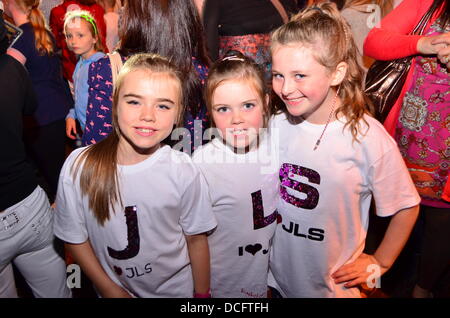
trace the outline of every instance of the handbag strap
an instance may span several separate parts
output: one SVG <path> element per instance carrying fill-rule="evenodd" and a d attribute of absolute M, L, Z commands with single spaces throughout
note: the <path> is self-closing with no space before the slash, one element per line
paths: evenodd
<path fill-rule="evenodd" d="M 427 12 L 423 15 L 421 19 L 414 29 L 412 30 L 410 34 L 413 35 L 422 35 L 426 26 L 430 20 L 437 7 L 435 6 L 437 5 L 431 5 Z"/>
<path fill-rule="evenodd" d="M 273 5 L 277 10 L 281 17 L 282 17 L 283 23 L 287 23 L 289 20 L 288 15 L 282 4 L 281 4 L 279 0 L 271 0 L 271 1 Z"/>
<path fill-rule="evenodd" d="M 112 53 L 109 53 L 108 56 L 110 60 L 112 75 L 112 81 L 113 85 L 114 85 L 117 79 L 118 74 L 123 65 L 123 63 L 120 54 L 116 51 Z"/>

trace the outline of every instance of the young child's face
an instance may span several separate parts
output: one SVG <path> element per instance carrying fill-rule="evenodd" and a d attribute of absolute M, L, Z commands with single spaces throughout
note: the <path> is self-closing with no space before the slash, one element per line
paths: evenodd
<path fill-rule="evenodd" d="M 89 26 L 89 22 L 81 18 L 75 18 L 67 24 L 65 29 L 66 41 L 69 49 L 77 55 L 81 55 L 85 59 L 89 58 L 95 51 L 95 44 L 97 40 L 93 35 L 90 30 Z"/>
<path fill-rule="evenodd" d="M 312 53 L 312 49 L 298 43 L 290 45 L 281 45 L 277 44 L 272 50 L 272 74 L 273 72 L 272 84 L 274 92 L 282 99 L 290 115 L 297 117 L 301 116 L 304 119 L 316 124 L 322 124 L 326 122 L 330 113 L 334 93 L 331 89 L 332 75 L 330 71 L 316 60 Z"/>
<path fill-rule="evenodd" d="M 152 73 L 147 70 L 135 70 L 125 75 L 119 93 L 117 107 L 118 124 L 121 132 L 119 144 L 119 154 L 121 158 L 127 158 L 128 164 L 139 162 L 146 158 L 159 148 L 160 142 L 169 136 L 176 122 L 178 116 L 180 104 L 180 84 L 166 73 Z"/>
<path fill-rule="evenodd" d="M 259 131 L 263 126 L 264 121 L 263 116 L 264 112 L 263 103 L 268 101 L 262 101 L 252 82 L 241 80 L 227 80 L 218 86 L 214 91 L 212 98 L 212 115 L 214 122 L 220 133 L 222 138 L 231 146 L 238 149 L 245 148 L 253 143 L 257 138 Z"/>

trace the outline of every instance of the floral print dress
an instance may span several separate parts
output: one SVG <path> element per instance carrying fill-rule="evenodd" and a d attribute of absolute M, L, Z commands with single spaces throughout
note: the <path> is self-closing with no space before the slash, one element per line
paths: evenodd
<path fill-rule="evenodd" d="M 415 61 L 416 65 L 413 76 L 411 87 L 406 92 L 396 129 L 395 138 L 418 191 L 422 198 L 422 204 L 439 208 L 450 208 L 450 203 L 446 203 L 442 198 L 444 188 L 449 180 L 450 152 L 450 73 L 446 66 L 440 63 L 436 56 L 416 56 Z M 441 28 L 439 18 L 430 27 L 425 33 L 427 36 L 450 32 L 450 25 L 445 30 Z"/>

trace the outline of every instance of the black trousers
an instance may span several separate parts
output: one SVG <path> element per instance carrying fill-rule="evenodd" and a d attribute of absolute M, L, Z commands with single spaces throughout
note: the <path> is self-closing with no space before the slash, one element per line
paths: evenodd
<path fill-rule="evenodd" d="M 63 119 L 56 121 L 44 126 L 25 126 L 24 137 L 28 155 L 32 162 L 40 172 L 41 177 L 39 182 L 46 191 L 52 203 L 55 199 L 60 171 L 65 161 L 65 145 L 66 141 L 65 126 L 65 119 Z"/>
<path fill-rule="evenodd" d="M 421 205 L 421 215 L 424 219 L 424 229 L 419 266 L 418 279 L 418 285 L 427 290 L 439 293 L 440 290 L 445 290 L 445 294 L 450 288 L 450 209 L 442 208 L 437 208 Z"/>

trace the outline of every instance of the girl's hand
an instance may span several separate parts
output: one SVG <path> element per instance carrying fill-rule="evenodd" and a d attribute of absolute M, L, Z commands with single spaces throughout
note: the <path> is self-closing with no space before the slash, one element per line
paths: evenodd
<path fill-rule="evenodd" d="M 71 139 L 75 140 L 76 138 L 77 130 L 76 126 L 76 122 L 74 118 L 69 117 L 69 118 L 66 119 L 66 135 Z"/>
<path fill-rule="evenodd" d="M 419 39 L 417 43 L 417 51 L 421 54 L 428 55 L 432 55 L 437 54 L 439 50 L 445 47 L 446 47 L 446 45 L 443 41 L 443 36 L 446 34 L 440 34 L 442 35 L 429 36 L 425 36 Z"/>
<path fill-rule="evenodd" d="M 437 57 L 439 58 L 440 62 L 446 65 L 448 70 L 450 70 L 450 33 L 446 33 L 441 35 L 436 39 L 433 42 L 434 45 L 440 45 L 444 46 L 440 48 L 437 53 Z"/>
<path fill-rule="evenodd" d="M 380 276 L 386 272 L 388 268 L 382 266 L 374 256 L 362 253 L 354 262 L 344 265 L 331 275 L 331 276 L 336 284 L 342 283 L 346 282 L 345 287 L 347 288 L 354 287 L 373 281 L 374 278 L 379 280 L 379 277 L 374 276 L 374 270 Z"/>

